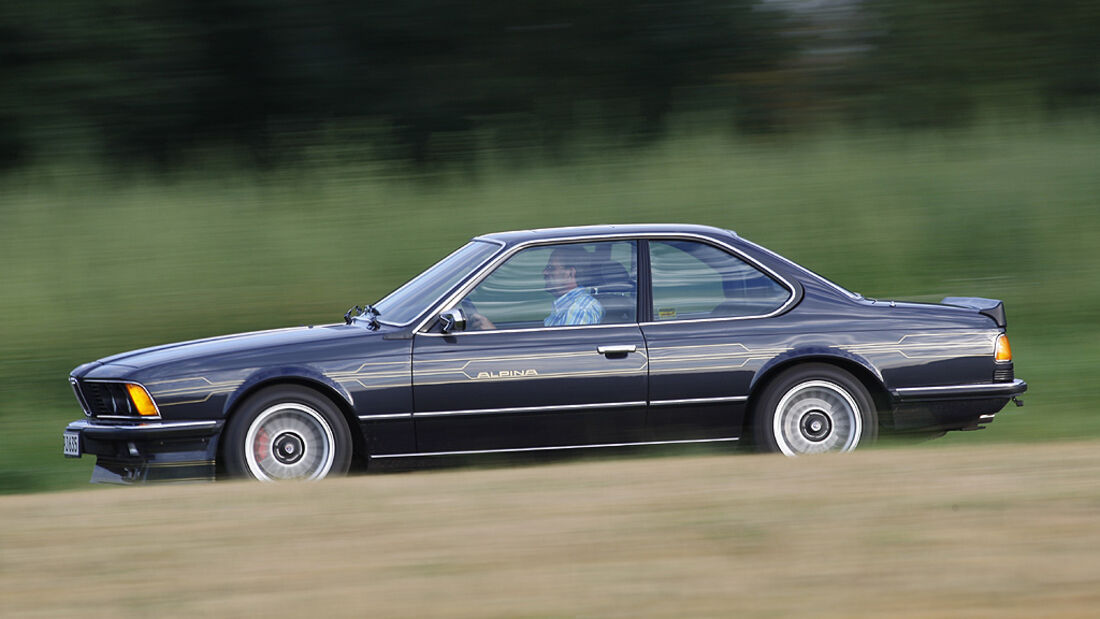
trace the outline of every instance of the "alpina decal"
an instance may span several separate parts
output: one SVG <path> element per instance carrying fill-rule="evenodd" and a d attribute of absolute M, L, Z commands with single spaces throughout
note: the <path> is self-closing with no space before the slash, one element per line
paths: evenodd
<path fill-rule="evenodd" d="M 516 378 L 538 376 L 537 370 L 533 369 L 525 369 L 521 370 L 516 370 L 484 371 L 478 372 L 475 379 L 487 379 Z"/>

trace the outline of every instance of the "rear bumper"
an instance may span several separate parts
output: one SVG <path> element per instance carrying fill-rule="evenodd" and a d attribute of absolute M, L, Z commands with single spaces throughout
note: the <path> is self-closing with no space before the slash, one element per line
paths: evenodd
<path fill-rule="evenodd" d="M 69 424 L 64 432 L 77 434 L 81 455 L 95 455 L 97 460 L 91 481 L 95 483 L 137 483 L 149 481 L 185 481 L 214 479 L 217 441 L 224 422 L 220 420 L 202 421 L 165 421 L 145 423 L 108 423 L 91 420 L 80 420 Z"/>
<path fill-rule="evenodd" d="M 974 430 L 983 428 L 994 419 L 995 414 L 1017 396 L 1025 392 L 1028 387 L 1026 382 L 1016 379 L 1011 382 L 905 388 L 891 390 L 895 405 L 892 416 L 892 429 L 901 432 L 927 431 L 940 432 L 952 430 Z"/>
<path fill-rule="evenodd" d="M 1011 382 L 1001 383 L 989 383 L 965 385 L 954 385 L 923 387 L 903 388 L 894 389 L 892 393 L 896 399 L 903 402 L 910 401 L 921 401 L 947 399 L 954 400 L 1001 398 L 1009 399 L 1014 396 L 1024 393 L 1028 388 L 1027 383 L 1020 379 L 1016 379 Z"/>

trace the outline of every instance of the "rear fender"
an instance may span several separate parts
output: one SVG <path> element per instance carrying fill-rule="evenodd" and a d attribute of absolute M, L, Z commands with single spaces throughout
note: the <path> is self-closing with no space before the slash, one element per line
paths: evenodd
<path fill-rule="evenodd" d="M 743 430 L 743 436 L 752 436 L 753 410 L 767 383 L 787 369 L 800 364 L 812 362 L 830 364 L 849 372 L 866 387 L 872 398 L 879 413 L 879 424 L 892 423 L 889 419 L 893 405 L 880 372 L 863 357 L 843 350 L 821 346 L 808 346 L 789 351 L 770 360 L 755 374 L 751 383 Z"/>
<path fill-rule="evenodd" d="M 765 363 L 755 374 L 750 385 L 750 392 L 755 393 L 758 386 L 764 384 L 770 378 L 789 367 L 803 362 L 819 362 L 832 363 L 844 368 L 855 366 L 865 375 L 873 379 L 878 383 L 878 387 L 885 390 L 885 383 L 881 374 L 876 367 L 863 357 L 845 350 L 830 347 L 818 346 L 809 346 L 797 348 L 777 356 Z"/>

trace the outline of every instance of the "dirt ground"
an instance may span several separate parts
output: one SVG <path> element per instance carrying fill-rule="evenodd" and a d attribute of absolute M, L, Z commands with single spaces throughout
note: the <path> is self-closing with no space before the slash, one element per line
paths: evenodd
<path fill-rule="evenodd" d="M 1100 611 L 1100 442 L 969 448 L 915 447 L 792 460 L 776 456 L 716 455 L 574 461 L 532 466 L 427 471 L 362 476 L 313 484 L 269 485 L 238 483 L 110 489 L 0 497 L 0 616 L 272 616 L 317 619 L 328 616 L 587 617 L 852 616 L 973 617 L 1096 616 Z"/>

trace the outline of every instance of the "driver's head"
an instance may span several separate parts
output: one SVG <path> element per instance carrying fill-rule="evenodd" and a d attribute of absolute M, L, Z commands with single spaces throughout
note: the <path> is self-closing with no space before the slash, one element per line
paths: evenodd
<path fill-rule="evenodd" d="M 582 276 L 583 270 L 588 261 L 588 253 L 580 245 L 564 245 L 553 250 L 544 269 L 543 273 L 546 291 L 556 296 L 560 296 L 576 287 Z"/>

